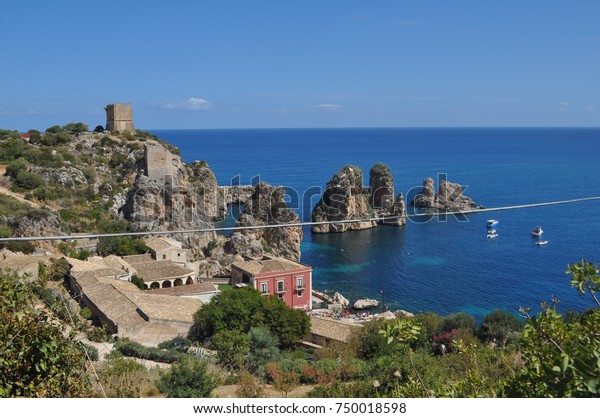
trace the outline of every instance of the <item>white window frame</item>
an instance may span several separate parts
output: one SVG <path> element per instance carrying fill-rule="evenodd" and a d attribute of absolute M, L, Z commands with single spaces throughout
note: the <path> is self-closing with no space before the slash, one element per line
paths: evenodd
<path fill-rule="evenodd" d="M 304 276 L 296 276 L 296 289 L 304 289 Z"/>
<path fill-rule="evenodd" d="M 283 279 L 278 279 L 277 282 L 277 293 L 284 293 L 285 291 L 285 280 Z M 281 285 L 281 291 L 280 288 L 280 283 Z"/>
<path fill-rule="evenodd" d="M 268 282 L 261 282 L 260 285 L 260 291 L 262 295 L 268 294 Z"/>

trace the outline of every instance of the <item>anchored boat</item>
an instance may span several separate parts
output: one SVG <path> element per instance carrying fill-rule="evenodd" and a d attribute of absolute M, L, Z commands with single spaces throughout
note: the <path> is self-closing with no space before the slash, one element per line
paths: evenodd
<path fill-rule="evenodd" d="M 487 220 L 487 227 L 490 228 L 494 227 L 498 225 L 499 221 L 494 219 L 491 219 Z"/>

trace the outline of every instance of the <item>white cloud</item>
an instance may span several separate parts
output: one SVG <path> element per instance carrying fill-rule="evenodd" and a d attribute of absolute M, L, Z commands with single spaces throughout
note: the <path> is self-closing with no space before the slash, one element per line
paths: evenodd
<path fill-rule="evenodd" d="M 213 105 L 213 103 L 205 99 L 201 98 L 188 98 L 190 99 L 169 103 L 161 104 L 160 107 L 165 109 L 176 110 L 187 110 L 194 111 L 205 110 L 210 109 Z"/>
<path fill-rule="evenodd" d="M 559 106 L 558 110 L 562 112 L 568 110 L 569 103 L 565 101 L 561 101 L 559 105 Z"/>

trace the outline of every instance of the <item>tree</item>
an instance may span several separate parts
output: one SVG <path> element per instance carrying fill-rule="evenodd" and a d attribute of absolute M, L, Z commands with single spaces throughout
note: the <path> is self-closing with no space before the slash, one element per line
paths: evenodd
<path fill-rule="evenodd" d="M 72 123 L 74 122 L 66 124 L 63 128 L 64 130 L 70 133 L 77 134 L 83 133 L 88 131 L 88 125 L 80 122 L 74 123 Z"/>
<path fill-rule="evenodd" d="M 48 311 L 36 308 L 36 301 L 28 284 L 21 279 L 14 272 L 0 271 L 0 397 L 76 397 L 87 396 L 91 394 L 89 383 L 85 376 L 87 362 L 82 346 L 76 342 L 75 338 L 57 318 L 52 316 Z"/>
<path fill-rule="evenodd" d="M 262 311 L 264 320 L 263 324 L 269 328 L 274 335 L 278 337 L 281 346 L 285 348 L 297 343 L 303 339 L 310 331 L 310 319 L 304 311 L 293 309 L 287 306 L 284 301 L 274 296 L 263 297 L 264 307 Z"/>
<path fill-rule="evenodd" d="M 194 322 L 201 335 L 209 336 L 224 330 L 236 330 L 246 334 L 251 328 L 264 326 L 269 329 L 272 334 L 278 337 L 279 342 L 282 347 L 288 347 L 301 340 L 310 330 L 310 321 L 307 315 L 302 311 L 290 308 L 281 300 L 273 296 L 264 297 L 256 290 L 249 287 L 234 289 L 227 290 L 213 298 L 209 304 L 204 305 L 194 315 Z"/>
<path fill-rule="evenodd" d="M 102 125 L 98 125 L 95 127 L 93 132 L 98 133 L 103 133 L 105 130 L 103 126 Z"/>
<path fill-rule="evenodd" d="M 237 330 L 245 334 L 254 326 L 260 326 L 263 322 L 262 312 L 263 298 L 257 290 L 248 287 L 240 289 L 230 289 L 223 292 L 212 298 L 210 303 L 203 305 L 194 315 L 194 322 L 204 336 L 209 336 L 224 330 Z"/>
<path fill-rule="evenodd" d="M 455 330 L 463 329 L 475 334 L 476 330 L 476 322 L 475 318 L 468 314 L 461 312 L 452 314 L 444 318 L 441 329 L 444 331 L 449 332 L 454 329 Z"/>
<path fill-rule="evenodd" d="M 279 343 L 278 338 L 272 334 L 267 328 L 252 328 L 249 333 L 249 354 L 247 363 L 250 370 L 255 370 L 271 361 L 276 361 L 280 356 L 280 352 L 278 347 Z"/>
<path fill-rule="evenodd" d="M 250 343 L 248 335 L 237 330 L 221 330 L 213 336 L 211 347 L 212 349 L 217 351 L 217 360 L 223 365 L 228 368 L 239 370 L 244 365 L 247 353 L 250 346 Z"/>
<path fill-rule="evenodd" d="M 484 316 L 482 323 L 479 329 L 479 336 L 482 341 L 495 341 L 500 346 L 504 346 L 506 343 L 511 333 L 521 330 L 523 326 L 522 322 L 516 316 L 502 310 L 497 309 Z"/>
<path fill-rule="evenodd" d="M 137 274 L 133 274 L 131 277 L 131 283 L 132 283 L 142 290 L 145 290 L 145 284 L 144 280 L 140 278 Z"/>
<path fill-rule="evenodd" d="M 168 397 L 175 398 L 202 398 L 209 397 L 217 385 L 217 379 L 207 370 L 207 362 L 198 360 L 192 357 L 187 356 L 182 358 L 179 362 L 173 364 L 170 370 L 161 376 L 157 383 L 157 387 Z"/>
<path fill-rule="evenodd" d="M 25 171 L 19 171 L 16 176 L 15 183 L 18 187 L 29 190 L 35 189 L 45 184 L 44 180 L 39 174 L 31 172 Z"/>

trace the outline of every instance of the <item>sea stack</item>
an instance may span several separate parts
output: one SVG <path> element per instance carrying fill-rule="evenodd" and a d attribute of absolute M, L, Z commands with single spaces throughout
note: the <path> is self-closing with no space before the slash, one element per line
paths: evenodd
<path fill-rule="evenodd" d="M 423 182 L 423 189 L 415 198 L 413 203 L 416 208 L 443 211 L 451 211 L 456 212 L 473 210 L 477 208 L 477 204 L 470 198 L 464 195 L 462 186 L 456 183 L 452 183 L 445 180 L 441 180 L 436 196 L 434 180 L 428 177 Z"/>
<path fill-rule="evenodd" d="M 363 187 L 363 172 L 358 166 L 347 165 L 342 168 L 328 183 L 321 199 L 312 212 L 312 222 L 331 221 L 341 221 L 355 219 L 364 219 L 373 218 L 377 216 L 369 203 L 369 191 Z M 344 232 L 348 230 L 358 230 L 372 228 L 378 224 L 374 221 L 360 221 L 360 222 L 314 225 L 311 229 L 313 233 Z"/>

